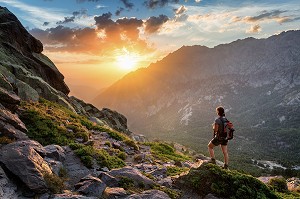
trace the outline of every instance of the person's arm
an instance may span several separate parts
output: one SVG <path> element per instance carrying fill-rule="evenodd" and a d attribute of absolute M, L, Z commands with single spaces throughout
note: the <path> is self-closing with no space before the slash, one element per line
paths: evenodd
<path fill-rule="evenodd" d="M 218 132 L 218 128 L 219 126 L 216 122 L 213 124 L 213 128 L 214 132 Z"/>

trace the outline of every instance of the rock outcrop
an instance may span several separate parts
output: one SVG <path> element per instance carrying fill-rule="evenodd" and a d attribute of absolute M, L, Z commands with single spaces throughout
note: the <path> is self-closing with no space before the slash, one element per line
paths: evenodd
<path fill-rule="evenodd" d="M 35 192 L 40 193 L 47 192 L 48 188 L 44 178 L 44 174 L 51 174 L 52 172 L 50 168 L 41 155 L 45 154 L 43 147 L 38 143 L 34 141 L 19 141 L 6 145 L 1 148 L 0 155 L 0 160 L 9 171 L 20 178 L 28 187 Z"/>

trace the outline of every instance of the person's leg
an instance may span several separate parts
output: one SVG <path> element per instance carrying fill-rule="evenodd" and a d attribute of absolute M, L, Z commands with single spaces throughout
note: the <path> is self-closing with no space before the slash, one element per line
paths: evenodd
<path fill-rule="evenodd" d="M 221 145 L 222 152 L 224 156 L 224 164 L 228 166 L 229 160 L 228 149 L 227 145 Z"/>
<path fill-rule="evenodd" d="M 212 142 L 211 140 L 208 145 L 208 149 L 211 159 L 212 163 L 215 163 L 215 161 L 214 148 L 215 146 Z"/>

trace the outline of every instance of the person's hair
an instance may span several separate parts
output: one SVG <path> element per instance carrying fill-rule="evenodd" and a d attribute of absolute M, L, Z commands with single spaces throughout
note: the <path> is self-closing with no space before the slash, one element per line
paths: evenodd
<path fill-rule="evenodd" d="M 219 116 L 225 116 L 225 112 L 223 107 L 221 106 L 220 106 L 216 108 L 216 110 Z"/>

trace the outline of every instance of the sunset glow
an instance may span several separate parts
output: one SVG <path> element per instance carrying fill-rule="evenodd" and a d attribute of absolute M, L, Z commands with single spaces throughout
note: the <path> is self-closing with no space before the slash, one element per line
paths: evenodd
<path fill-rule="evenodd" d="M 125 53 L 116 57 L 116 63 L 117 65 L 120 69 L 129 71 L 135 69 L 137 67 L 138 57 L 136 55 L 128 53 L 129 52 L 125 52 Z"/>

